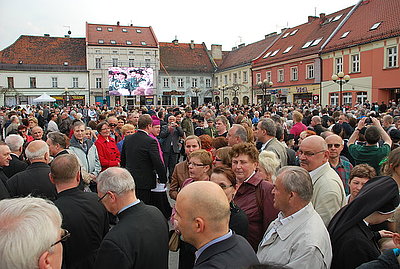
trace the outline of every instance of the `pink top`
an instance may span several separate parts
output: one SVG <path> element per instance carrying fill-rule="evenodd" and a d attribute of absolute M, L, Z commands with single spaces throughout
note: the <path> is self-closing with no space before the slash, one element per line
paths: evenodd
<path fill-rule="evenodd" d="M 299 137 L 301 132 L 307 130 L 306 124 L 305 126 L 302 122 L 297 122 L 299 123 L 294 124 L 290 130 L 290 133 L 294 135 L 296 139 L 298 137 Z"/>

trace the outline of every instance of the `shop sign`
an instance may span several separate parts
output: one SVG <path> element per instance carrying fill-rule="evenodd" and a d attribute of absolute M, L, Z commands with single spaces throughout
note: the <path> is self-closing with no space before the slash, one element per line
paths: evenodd
<path fill-rule="evenodd" d="M 185 95 L 185 92 L 184 91 L 180 91 L 172 90 L 174 91 L 164 92 L 163 91 L 163 95 Z"/>
<path fill-rule="evenodd" d="M 287 88 L 281 88 L 283 89 L 278 89 L 276 90 L 278 94 L 282 95 L 283 96 L 287 96 L 289 92 L 289 89 Z"/>
<path fill-rule="evenodd" d="M 213 95 L 220 95 L 220 91 L 218 90 L 214 90 L 213 93 Z"/>
<path fill-rule="evenodd" d="M 307 87 L 296 87 L 297 93 L 308 93 L 308 91 Z"/>

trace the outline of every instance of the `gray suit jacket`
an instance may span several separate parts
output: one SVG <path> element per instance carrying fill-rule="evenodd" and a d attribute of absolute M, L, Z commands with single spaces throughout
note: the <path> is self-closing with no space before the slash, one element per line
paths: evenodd
<path fill-rule="evenodd" d="M 275 138 L 272 138 L 267 144 L 264 149 L 265 150 L 271 151 L 275 153 L 281 162 L 280 167 L 279 165 L 278 169 L 282 167 L 287 165 L 287 159 L 288 159 L 287 155 L 287 151 L 285 147 Z"/>

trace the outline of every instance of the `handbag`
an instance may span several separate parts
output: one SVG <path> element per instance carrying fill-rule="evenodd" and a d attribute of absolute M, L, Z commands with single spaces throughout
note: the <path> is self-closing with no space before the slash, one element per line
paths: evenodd
<path fill-rule="evenodd" d="M 170 233 L 169 246 L 169 250 L 175 252 L 179 250 L 180 244 L 180 236 L 175 230 L 171 230 Z"/>

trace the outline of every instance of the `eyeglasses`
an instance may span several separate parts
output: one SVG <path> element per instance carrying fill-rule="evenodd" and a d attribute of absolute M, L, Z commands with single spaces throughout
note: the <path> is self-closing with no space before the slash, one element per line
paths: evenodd
<path fill-rule="evenodd" d="M 110 127 L 114 127 L 118 125 L 117 124 L 111 123 L 109 125 Z"/>
<path fill-rule="evenodd" d="M 69 231 L 65 229 L 62 229 L 62 234 L 60 240 L 57 241 L 50 246 L 51 247 L 52 247 L 56 245 L 61 242 L 65 242 L 71 235 Z"/>
<path fill-rule="evenodd" d="M 219 186 L 224 190 L 228 188 L 233 187 L 233 185 L 232 184 L 228 186 L 222 183 L 220 183 Z"/>
<path fill-rule="evenodd" d="M 106 192 L 102 197 L 98 199 L 98 202 L 100 202 L 107 196 L 108 192 Z"/>
<path fill-rule="evenodd" d="M 301 150 L 298 151 L 299 155 L 305 154 L 304 155 L 307 157 L 311 157 L 322 152 L 325 152 L 325 150 L 323 150 L 313 153 L 315 152 L 304 152 Z"/>
<path fill-rule="evenodd" d="M 342 145 L 340 144 L 327 144 L 328 148 L 332 148 L 333 147 L 338 148 Z"/>
<path fill-rule="evenodd" d="M 189 161 L 188 166 L 195 166 L 199 167 L 206 166 L 205 164 L 199 164 L 190 162 Z"/>

